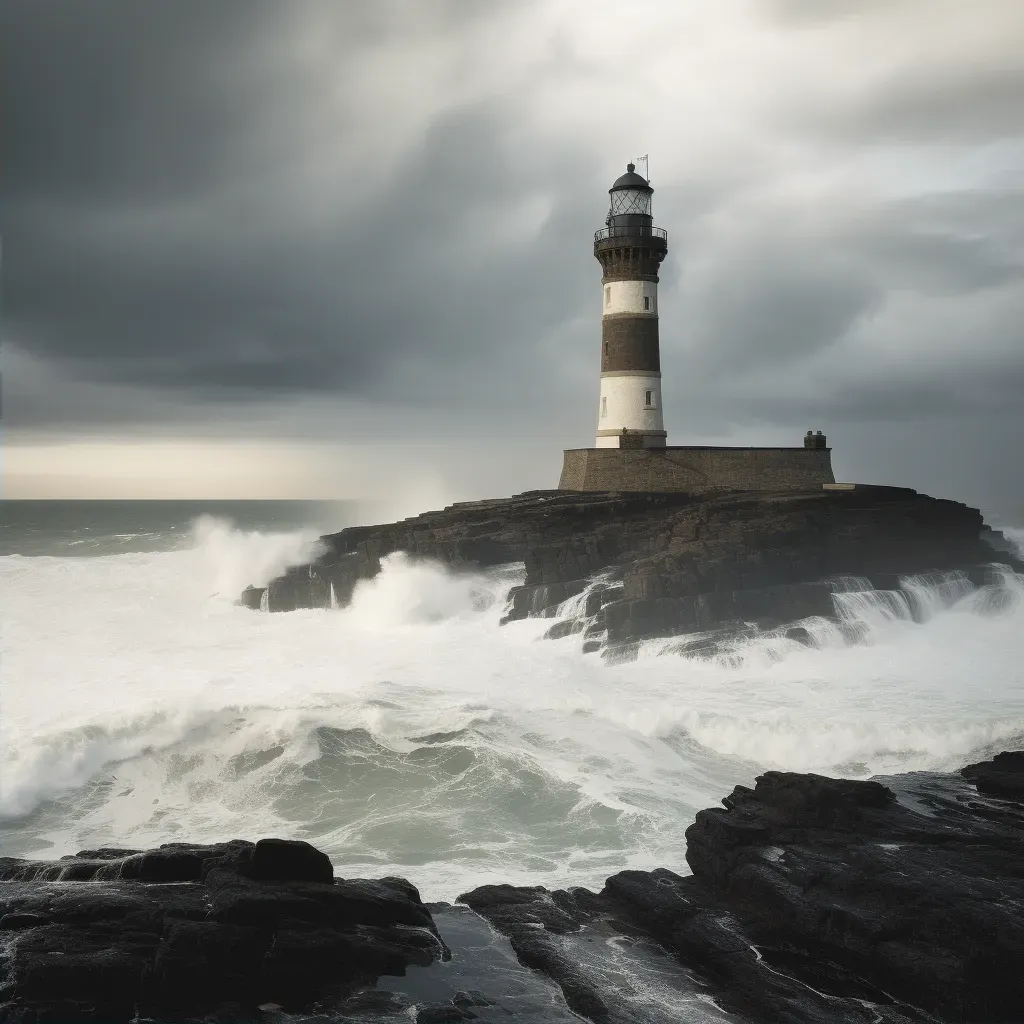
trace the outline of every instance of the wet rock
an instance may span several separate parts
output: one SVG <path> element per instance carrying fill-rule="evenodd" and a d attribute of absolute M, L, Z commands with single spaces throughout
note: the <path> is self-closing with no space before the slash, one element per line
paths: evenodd
<path fill-rule="evenodd" d="M 253 850 L 249 873 L 252 878 L 264 881 L 305 881 L 332 884 L 334 880 L 333 866 L 327 856 L 308 843 L 275 839 L 264 839 L 257 842 Z"/>
<path fill-rule="evenodd" d="M 544 636 L 545 639 L 560 639 L 578 633 L 583 632 L 585 624 L 582 620 L 576 620 L 566 619 L 556 623 L 545 631 Z"/>
<path fill-rule="evenodd" d="M 1024 566 L 1010 551 L 996 551 L 978 510 L 903 488 L 858 485 L 852 490 L 707 494 L 703 495 L 538 491 L 503 499 L 458 504 L 396 523 L 354 528 L 322 538 L 325 553 L 312 564 L 293 568 L 267 585 L 264 604 L 271 612 L 331 605 L 346 605 L 358 583 L 379 573 L 382 558 L 398 550 L 453 567 L 483 568 L 505 563 L 524 562 L 526 577 L 522 586 L 513 588 L 505 621 L 552 614 L 559 604 L 582 592 L 594 577 L 609 580 L 592 587 L 581 617 L 599 620 L 613 645 L 747 624 L 770 628 L 811 616 L 834 617 L 835 577 L 857 577 L 867 585 L 897 590 L 903 576 L 961 570 L 974 585 L 989 579 L 994 556 L 1019 572 Z M 260 607 L 256 589 L 249 589 L 240 600 L 249 607 Z"/>
<path fill-rule="evenodd" d="M 420 1008 L 416 1016 L 416 1024 L 450 1024 L 461 1021 L 476 1019 L 477 1015 L 469 1009 L 453 1004 Z"/>
<path fill-rule="evenodd" d="M 961 770 L 961 775 L 976 785 L 979 793 L 1024 802 L 1024 751 L 1000 753 L 991 761 L 972 764 Z"/>
<path fill-rule="evenodd" d="M 965 778 L 924 773 L 864 782 L 773 772 L 760 776 L 754 788 L 737 787 L 720 808 L 701 811 L 687 833 L 687 861 L 694 873 L 687 878 L 668 870 L 622 872 L 609 878 L 601 894 L 578 889 L 550 892 L 540 888 L 482 887 L 462 899 L 509 937 L 520 958 L 559 982 L 572 1008 L 593 1020 L 659 1020 L 656 1007 L 612 1007 L 618 989 L 600 984 L 612 968 L 599 952 L 586 953 L 585 938 L 606 932 L 655 942 L 689 972 L 671 980 L 675 996 L 661 995 L 661 1005 L 700 996 L 745 1021 L 1006 1021 L 1019 1019 L 1024 1000 L 1024 923 L 1018 909 L 1024 900 L 1024 877 L 1018 868 L 1024 833 L 1024 806 L 1016 789 L 1024 754 L 1004 754 L 963 773 L 999 790 L 993 797 L 981 796 Z"/>
<path fill-rule="evenodd" d="M 148 1017 L 163 1020 L 195 1014 L 209 1020 L 259 1019 L 259 1007 L 274 1004 L 292 1012 L 346 997 L 385 974 L 401 974 L 412 964 L 427 966 L 445 952 L 430 915 L 413 886 L 401 879 L 335 880 L 328 858 L 307 843 L 268 839 L 254 845 L 239 841 L 208 846 L 173 844 L 149 852 L 89 851 L 55 863 L 0 860 L 0 1021 L 125 1022 Z"/>
<path fill-rule="evenodd" d="M 519 620 L 531 617 L 543 616 L 552 611 L 568 599 L 581 593 L 587 586 L 587 580 L 574 580 L 564 583 L 551 583 L 534 586 L 523 586 L 513 587 L 509 594 L 509 610 L 502 622 Z"/>
<path fill-rule="evenodd" d="M 47 863 L 0 858 L 0 1022 L 7 1024 L 167 1021 L 215 1024 L 242 1021 L 292 1022 L 518 1020 L 552 1023 L 582 1018 L 610 1024 L 676 1024 L 681 1020 L 832 1022 L 1014 1021 L 1024 1005 L 1024 877 L 1019 866 L 1024 834 L 1023 753 L 1005 753 L 952 775 L 921 773 L 858 781 L 770 771 L 698 815 L 686 835 L 689 876 L 667 869 L 621 871 L 598 892 L 489 884 L 459 897 L 464 906 L 424 905 L 405 879 L 334 879 L 328 858 L 309 844 L 272 839 L 205 845 L 174 843 L 147 851 L 108 847 Z"/>
<path fill-rule="evenodd" d="M 239 597 L 238 602 L 242 606 L 251 610 L 260 611 L 261 604 L 265 588 L 248 585 Z"/>

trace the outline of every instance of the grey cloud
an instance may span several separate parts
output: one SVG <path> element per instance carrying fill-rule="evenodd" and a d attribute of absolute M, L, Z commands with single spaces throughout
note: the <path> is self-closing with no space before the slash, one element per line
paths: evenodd
<path fill-rule="evenodd" d="M 130 427 L 143 423 L 153 426 L 179 424 L 184 412 L 180 398 L 149 389 L 121 387 L 76 379 L 63 372 L 60 362 L 36 359 L 9 338 L 5 339 L 3 357 L 3 417 L 9 431 L 13 424 L 16 431 L 43 433 L 98 425 L 106 429 L 113 427 Z"/>
<path fill-rule="evenodd" d="M 10 199 L 37 198 L 49 204 L 78 200 L 97 207 L 191 195 L 237 174 L 248 175 L 286 168 L 299 145 L 303 111 L 317 105 L 322 84 L 303 75 L 302 56 L 284 46 L 288 28 L 307 21 L 316 43 L 343 70 L 357 53 L 410 23 L 422 38 L 465 27 L 509 2 L 481 5 L 465 0 L 377 0 L 373 3 L 335 3 L 330 0 L 306 0 L 300 8 L 268 0 L 176 0 L 171 5 L 149 0 L 10 0 L 0 8 L 0 86 L 5 97 L 5 191 Z"/>
<path fill-rule="evenodd" d="M 566 166 L 555 161 L 544 171 L 508 141 L 518 116 L 513 103 L 481 103 L 440 113 L 420 147 L 412 150 L 389 193 L 353 218 L 327 201 L 316 226 L 295 213 L 300 185 L 259 147 L 289 150 L 289 134 L 269 140 L 265 121 L 278 128 L 286 101 L 309 104 L 272 50 L 274 15 L 281 6 L 220 5 L 209 20 L 204 5 L 177 6 L 173 17 L 145 6 L 108 3 L 81 6 L 65 21 L 46 3 L 9 14 L 9 94 L 23 97 L 7 126 L 12 201 L 5 221 L 7 316 L 36 353 L 79 361 L 78 372 L 92 378 L 195 389 L 226 388 L 237 397 L 260 392 L 389 390 L 409 363 L 423 383 L 478 367 L 483 352 L 524 351 L 569 309 L 566 282 L 556 283 L 541 268 L 563 244 L 557 228 L 580 211 L 559 203 L 554 219 L 527 243 L 501 243 L 474 225 L 487 213 L 499 216 L 530 188 L 545 189 Z M 351 6 L 357 43 L 382 32 L 387 14 L 411 13 L 408 3 L 379 4 L 376 16 Z M 467 23 L 465 3 L 427 4 L 426 32 Z M 372 153 L 337 182 L 339 201 L 370 188 Z M 343 63 L 353 44 L 347 18 L 323 21 L 337 30 L 337 60 Z M 533 300 L 508 302 L 506 316 L 494 316 L 502 294 L 514 291 Z"/>
<path fill-rule="evenodd" d="M 807 47 L 832 48 L 840 62 L 822 90 L 812 86 L 783 112 L 783 119 L 792 131 L 802 131 L 820 141 L 831 139 L 875 145 L 976 145 L 1021 138 L 1024 101 L 1024 67 L 1019 56 L 1024 43 L 1024 18 L 1015 0 L 977 0 L 968 6 L 956 0 L 764 0 L 753 5 L 768 23 L 805 38 Z M 856 73 L 861 59 L 865 68 L 862 77 Z"/>
<path fill-rule="evenodd" d="M 596 405 L 599 293 L 589 238 L 604 216 L 605 191 L 629 152 L 595 160 L 605 143 L 576 132 L 571 121 L 555 136 L 536 127 L 539 82 L 590 82 L 601 68 L 560 39 L 517 85 L 468 98 L 441 90 L 435 112 L 403 138 L 400 157 L 382 174 L 358 147 L 359 68 L 394 37 L 421 43 L 457 38 L 515 5 L 395 0 L 370 4 L 181 1 L 168 5 L 111 0 L 15 0 L 0 7 L 0 88 L 5 96 L 4 306 L 15 355 L 5 359 L 7 424 L 31 429 L 207 423 L 211 429 L 317 431 L 313 409 L 322 429 L 357 430 L 367 402 L 381 411 L 371 430 L 405 429 L 426 417 L 460 444 L 486 415 L 539 437 L 522 466 L 560 444 L 588 444 Z M 1024 205 L 1020 191 L 957 191 L 890 199 L 853 192 L 815 201 L 778 185 L 791 167 L 723 161 L 720 167 L 696 161 L 673 181 L 656 179 L 655 213 L 672 238 L 661 303 L 668 428 L 678 441 L 733 431 L 784 438 L 808 427 L 963 416 L 1003 415 L 1021 391 Z M 802 175 L 872 156 L 887 139 L 995 143 L 1024 135 L 1013 116 L 1024 104 L 1021 71 L 1002 52 L 974 70 L 898 75 L 817 107 L 813 89 L 781 117 L 749 129 L 774 133 Z M 813 42 L 814 18 L 878 19 L 880 33 L 894 0 L 866 4 L 778 0 L 765 7 L 776 29 Z M 309 18 L 312 45 L 329 54 L 338 79 L 323 82 L 294 43 L 294 18 Z M 414 98 L 420 83 L 412 76 L 394 84 L 396 109 Z M 329 189 L 316 191 L 319 161 L 338 169 Z M 324 106 L 327 89 L 341 90 L 352 103 Z M 640 81 L 623 85 L 647 101 Z"/>
<path fill-rule="evenodd" d="M 724 366 L 741 376 L 751 368 L 766 363 L 785 363 L 801 358 L 839 340 L 878 302 L 878 292 L 849 261 L 831 258 L 831 248 L 776 240 L 775 245 L 751 248 L 719 264 L 710 278 L 683 292 L 682 301 L 688 315 L 686 348 L 703 363 Z"/>
<path fill-rule="evenodd" d="M 191 0 L 169 5 L 98 0 L 72 4 L 62 0 L 16 0 L 3 6 L 0 23 L 3 41 L 2 88 L 7 101 L 4 126 L 6 169 L 5 189 L 13 202 L 33 199 L 56 205 L 78 201 L 115 205 L 185 193 L 200 186 L 218 171 L 239 127 L 238 118 L 252 119 L 251 102 L 265 99 L 264 91 L 246 97 L 247 82 L 234 78 L 230 71 L 248 45 L 259 44 L 272 4 L 259 0 L 247 5 L 244 15 L 236 3 L 210 5 Z"/>
<path fill-rule="evenodd" d="M 944 69 L 930 75 L 921 65 L 885 81 L 883 85 L 838 111 L 833 107 L 814 109 L 811 117 L 815 130 L 825 135 L 839 134 L 876 142 L 955 144 L 987 142 L 1019 137 L 1022 128 L 1021 111 L 1024 107 L 1024 69 L 1016 49 L 995 57 L 994 62 L 965 69 Z M 1024 43 L 1024 32 L 1018 32 L 1018 43 Z"/>
<path fill-rule="evenodd" d="M 921 0 L 764 0 L 760 9 L 771 18 L 785 24 L 811 24 L 856 18 L 882 11 L 890 11 L 895 7 L 901 6 L 905 7 L 918 5 Z"/>
<path fill-rule="evenodd" d="M 556 203 L 553 217 L 536 228 L 510 226 L 522 239 L 501 242 L 477 227 L 481 220 L 503 218 L 525 191 L 547 192 L 565 166 L 537 168 L 526 154 L 511 153 L 501 125 L 514 122 L 515 112 L 482 105 L 447 113 L 408 158 L 389 194 L 345 223 L 329 208 L 318 231 L 299 223 L 283 230 L 276 216 L 260 222 L 261 211 L 290 197 L 257 192 L 241 226 L 229 209 L 195 225 L 192 232 L 143 214 L 140 228 L 118 229 L 116 220 L 70 210 L 61 218 L 13 210 L 9 218 L 8 313 L 37 351 L 60 357 L 86 359 L 82 372 L 101 378 L 167 385 L 199 386 L 214 384 L 238 390 L 389 389 L 388 373 L 407 359 L 427 373 L 447 363 L 444 374 L 476 368 L 483 353 L 526 352 L 579 307 L 586 275 L 553 278 L 548 269 L 561 259 L 567 238 L 586 237 L 594 216 L 585 203 Z M 366 168 L 355 167 L 338 188 L 358 187 Z"/>
<path fill-rule="evenodd" d="M 674 380 L 693 422 L 770 423 L 796 415 L 842 419 L 887 417 L 898 421 L 941 411 L 1014 409 L 1024 388 L 1024 231 L 1010 228 L 991 238 L 966 230 L 972 222 L 959 195 L 944 202 L 934 196 L 927 202 L 892 202 L 856 213 L 841 209 L 819 219 L 813 230 L 786 230 L 785 210 L 768 211 L 764 223 L 749 223 L 739 241 L 707 239 L 702 271 L 688 278 L 684 269 L 672 302 L 682 315 L 663 322 L 665 378 Z M 1018 194 L 1011 193 L 968 204 L 979 221 L 1016 206 Z M 957 316 L 937 316 L 932 308 L 956 310 Z"/>

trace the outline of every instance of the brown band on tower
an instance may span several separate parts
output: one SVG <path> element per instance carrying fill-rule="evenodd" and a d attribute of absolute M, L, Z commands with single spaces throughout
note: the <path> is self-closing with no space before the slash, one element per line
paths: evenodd
<path fill-rule="evenodd" d="M 630 370 L 660 372 L 658 318 L 648 316 L 618 317 L 603 318 L 602 327 L 602 372 Z"/>

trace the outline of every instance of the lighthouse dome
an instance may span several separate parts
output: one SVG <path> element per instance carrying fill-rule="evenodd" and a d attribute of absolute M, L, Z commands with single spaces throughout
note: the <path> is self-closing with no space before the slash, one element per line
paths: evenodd
<path fill-rule="evenodd" d="M 635 165 L 632 163 L 628 163 L 626 173 L 617 178 L 612 187 L 609 191 L 614 191 L 627 189 L 653 192 L 652 188 L 649 184 L 647 180 L 635 172 Z"/>
<path fill-rule="evenodd" d="M 623 227 L 630 223 L 649 223 L 653 190 L 646 179 L 635 172 L 635 165 L 629 162 L 626 172 L 617 179 L 610 190 L 610 206 L 609 217 L 613 219 L 615 227 Z M 639 217 L 648 218 L 648 221 L 624 221 L 616 218 L 628 217 L 632 218 Z"/>

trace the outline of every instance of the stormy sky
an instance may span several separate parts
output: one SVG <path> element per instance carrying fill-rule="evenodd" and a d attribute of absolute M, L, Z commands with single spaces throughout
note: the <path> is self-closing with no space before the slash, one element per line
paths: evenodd
<path fill-rule="evenodd" d="M 403 496 L 413 509 L 438 502 L 556 485 L 563 448 L 592 445 L 597 413 L 601 290 L 591 237 L 606 215 L 608 187 L 630 158 L 649 152 L 656 222 L 670 231 L 659 304 L 668 443 L 797 444 L 807 427 L 827 432 L 838 479 L 905 484 L 1024 520 L 1024 12 L 1020 0 L 504 0 L 0 0 L 5 472 L 8 495 Z"/>

